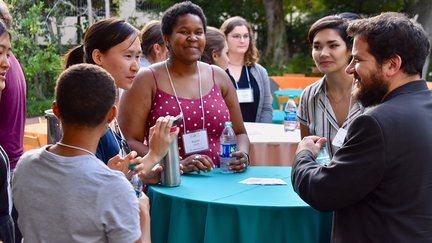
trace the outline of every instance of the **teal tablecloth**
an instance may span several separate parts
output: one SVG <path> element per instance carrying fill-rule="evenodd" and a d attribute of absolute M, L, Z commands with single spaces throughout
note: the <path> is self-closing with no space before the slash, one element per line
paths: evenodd
<path fill-rule="evenodd" d="M 180 187 L 169 188 L 160 186 L 150 186 L 148 192 L 151 205 L 151 231 L 153 243 L 171 242 L 180 243 L 221 243 L 276 243 L 280 242 L 295 243 L 329 242 L 331 231 L 331 213 L 322 213 L 313 209 L 303 201 L 293 190 L 290 179 L 291 167 L 271 167 L 258 166 L 249 168 L 245 173 L 233 174 L 221 174 L 218 168 L 209 173 L 183 175 Z M 251 177 L 270 178 L 279 178 L 285 181 L 289 185 L 245 185 L 237 182 Z"/>

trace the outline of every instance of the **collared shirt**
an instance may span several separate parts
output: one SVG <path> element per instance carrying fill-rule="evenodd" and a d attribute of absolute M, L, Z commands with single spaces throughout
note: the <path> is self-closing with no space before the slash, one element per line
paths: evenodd
<path fill-rule="evenodd" d="M 339 147 L 332 145 L 332 142 L 340 127 L 337 122 L 335 114 L 325 93 L 325 75 L 323 78 L 305 88 L 301 95 L 298 115 L 297 117 L 300 123 L 308 127 L 310 135 L 315 135 L 327 138 L 327 145 L 328 151 L 331 157 L 333 156 Z M 356 101 L 349 111 L 349 115 L 345 120 L 342 125 L 342 128 L 348 130 L 348 117 L 351 124 L 355 118 L 363 113 L 365 109 Z"/>

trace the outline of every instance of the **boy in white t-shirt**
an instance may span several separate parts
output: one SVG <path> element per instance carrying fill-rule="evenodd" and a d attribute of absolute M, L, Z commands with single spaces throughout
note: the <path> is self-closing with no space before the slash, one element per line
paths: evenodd
<path fill-rule="evenodd" d="M 121 172 L 109 169 L 105 164 L 94 156 L 100 137 L 106 132 L 107 126 L 116 115 L 114 82 L 110 74 L 100 67 L 89 64 L 80 64 L 70 67 L 58 77 L 55 93 L 56 98 L 53 104 L 54 114 L 59 118 L 63 131 L 63 135 L 60 142 L 27 152 L 20 160 L 14 174 L 12 186 L 14 202 L 19 213 L 18 223 L 24 238 L 33 242 L 150 242 L 150 222 L 148 198 L 144 195 L 138 199 L 130 183 Z M 165 117 L 158 125 L 158 133 L 166 133 L 167 139 L 171 138 L 169 131 L 173 118 Z M 166 153 L 162 149 L 155 157 L 153 162 L 157 162 Z"/>

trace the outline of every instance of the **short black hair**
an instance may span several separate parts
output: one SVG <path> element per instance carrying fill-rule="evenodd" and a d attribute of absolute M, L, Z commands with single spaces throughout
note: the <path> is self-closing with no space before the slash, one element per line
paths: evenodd
<path fill-rule="evenodd" d="M 402 61 L 401 70 L 408 74 L 422 74 L 423 66 L 430 50 L 430 44 L 426 33 L 420 24 L 413 20 L 408 18 L 405 14 L 393 12 L 387 12 L 370 18 L 357 20 L 351 23 L 348 28 L 348 34 L 353 37 L 358 37 L 364 40 L 368 43 L 368 51 L 376 60 L 379 65 L 383 64 L 386 60 L 395 56 L 400 56 Z"/>
<path fill-rule="evenodd" d="M 347 33 L 347 28 L 350 21 L 360 18 L 357 14 L 346 12 L 339 14 L 326 16 L 317 20 L 310 28 L 308 34 L 308 40 L 310 45 L 312 45 L 315 36 L 319 32 L 325 29 L 331 29 L 336 31 L 345 43 L 348 49 L 351 50 L 353 42 L 351 37 Z"/>
<path fill-rule="evenodd" d="M 185 15 L 190 14 L 198 16 L 201 20 L 202 24 L 203 24 L 204 32 L 206 32 L 207 21 L 202 9 L 197 5 L 189 1 L 185 1 L 185 2 L 178 3 L 172 6 L 165 11 L 162 18 L 161 25 L 162 34 L 165 35 L 171 35 L 173 30 L 173 28 L 178 20 L 178 18 Z"/>
<path fill-rule="evenodd" d="M 87 127 L 95 127 L 102 123 L 115 101 L 116 95 L 114 80 L 110 74 L 102 68 L 92 64 L 76 64 L 62 72 L 57 80 L 55 91 L 55 98 L 62 123 L 71 125 L 75 125 Z"/>

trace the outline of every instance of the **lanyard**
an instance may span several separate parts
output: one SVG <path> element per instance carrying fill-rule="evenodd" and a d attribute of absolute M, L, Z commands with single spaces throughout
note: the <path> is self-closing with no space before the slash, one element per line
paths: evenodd
<path fill-rule="evenodd" d="M 248 82 L 249 89 L 251 89 L 251 85 L 250 80 L 249 71 L 246 65 L 244 65 L 245 69 L 246 69 L 246 73 Z M 238 82 L 236 81 L 234 82 L 236 86 L 236 90 L 237 90 L 239 89 L 238 84 Z"/>
<path fill-rule="evenodd" d="M 202 111 L 203 129 L 204 131 L 205 127 L 205 115 L 203 103 L 202 92 L 202 88 L 201 75 L 199 66 L 199 62 L 197 60 L 198 77 L 199 85 L 200 99 Z M 165 65 L 169 79 L 170 83 L 172 88 L 181 113 L 185 115 L 185 114 L 183 111 L 177 96 L 176 91 L 173 84 L 167 64 L 167 61 L 165 61 Z M 184 130 L 184 134 L 187 134 L 186 129 L 185 119 L 181 119 L 183 120 Z"/>
<path fill-rule="evenodd" d="M 324 91 L 325 95 L 324 106 L 324 110 L 326 121 L 324 122 L 323 133 L 324 138 L 325 136 L 325 135 L 328 130 L 328 129 L 327 125 L 329 121 L 328 117 L 327 106 L 327 99 L 328 101 L 327 94 L 327 83 L 326 81 Z M 350 96 L 349 108 L 347 116 L 347 130 L 349 129 L 351 117 L 350 116 L 352 101 L 352 93 Z M 354 78 L 353 78 L 351 91 L 351 93 L 354 88 Z"/>
<path fill-rule="evenodd" d="M 130 149 L 122 132 L 116 118 L 114 118 L 114 122 L 115 130 L 113 129 L 111 129 L 112 134 L 119 148 L 120 154 L 123 157 L 127 155 L 130 151 Z M 120 143 L 116 136 L 116 134 L 121 138 Z"/>

